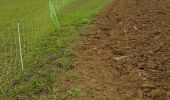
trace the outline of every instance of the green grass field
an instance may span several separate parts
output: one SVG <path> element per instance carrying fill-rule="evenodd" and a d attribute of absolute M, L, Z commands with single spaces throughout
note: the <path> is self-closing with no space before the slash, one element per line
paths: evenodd
<path fill-rule="evenodd" d="M 1 46 L 0 53 L 0 76 L 0 99 L 5 100 L 13 100 L 17 99 L 30 100 L 34 100 L 47 98 L 55 99 L 60 98 L 60 92 L 56 91 L 54 93 L 54 83 L 58 81 L 57 78 L 60 74 L 69 71 L 74 68 L 72 60 L 76 56 L 73 50 L 75 43 L 80 40 L 82 34 L 87 30 L 86 26 L 90 24 L 93 20 L 106 5 L 106 1 L 108 3 L 112 0 L 64 0 L 64 5 L 62 0 L 58 0 L 58 9 L 56 9 L 59 20 L 61 26 L 60 30 L 55 29 L 50 19 L 49 9 L 47 0 L 6 0 L 4 1 L 0 1 L 0 42 L 1 40 L 0 48 Z M 21 69 L 19 52 L 18 39 L 18 35 L 16 30 L 18 21 L 19 21 L 21 29 L 21 38 L 24 62 L 24 70 L 22 71 Z"/>

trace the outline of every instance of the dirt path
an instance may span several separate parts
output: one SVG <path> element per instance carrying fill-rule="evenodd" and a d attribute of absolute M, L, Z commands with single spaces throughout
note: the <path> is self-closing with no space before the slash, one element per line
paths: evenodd
<path fill-rule="evenodd" d="M 78 48 L 78 57 L 75 63 L 76 67 L 75 70 L 82 76 L 80 81 L 72 82 L 66 82 L 67 86 L 74 86 L 79 88 L 87 93 L 89 99 L 87 99 L 87 96 L 81 97 L 77 100 L 143 100 L 170 100 L 170 0 L 115 0 L 110 7 L 107 8 L 98 18 L 96 22 L 93 26 L 91 30 L 86 36 L 85 41 Z"/>

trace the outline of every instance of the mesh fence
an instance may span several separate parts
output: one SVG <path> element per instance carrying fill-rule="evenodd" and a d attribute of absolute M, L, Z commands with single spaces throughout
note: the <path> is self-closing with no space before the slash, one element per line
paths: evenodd
<path fill-rule="evenodd" d="M 47 57 L 50 52 L 51 52 L 53 48 L 52 47 L 49 43 L 49 35 L 54 29 L 54 28 L 49 17 L 49 15 L 44 15 L 41 17 L 28 17 L 25 19 L 17 21 L 14 23 L 10 24 L 10 26 L 5 29 L 1 29 L 0 34 L 0 79 L 0 83 L 1 85 L 3 79 L 3 83 L 5 83 L 4 80 L 9 81 L 13 78 L 11 77 L 18 77 L 16 76 L 24 70 L 26 70 L 28 69 L 39 61 L 40 61 L 42 57 L 43 59 Z"/>
<path fill-rule="evenodd" d="M 56 0 L 49 0 L 49 4 L 45 7 L 36 10 L 42 13 L 28 16 L 24 16 L 24 18 L 21 18 L 16 20 L 11 23 L 7 22 L 8 23 L 7 25 L 3 25 L 3 27 L 0 27 L 0 85 L 0 92 L 2 92 L 1 90 L 3 86 L 8 85 L 12 79 L 14 79 L 18 77 L 28 70 L 34 66 L 36 67 L 36 66 L 44 60 L 48 59 L 49 55 L 54 53 L 55 52 L 55 46 L 53 42 L 53 38 L 50 34 L 54 32 L 55 30 L 60 28 L 60 27 L 57 16 L 57 9 L 60 9 L 64 5 L 64 0 L 62 0 L 59 2 L 56 2 Z M 60 2 L 62 1 L 63 1 L 63 3 Z"/>
<path fill-rule="evenodd" d="M 2 80 L 7 80 L 13 77 L 9 75 L 14 75 L 16 76 L 21 71 L 25 69 L 25 70 L 36 63 L 41 59 L 39 58 L 45 58 L 52 48 L 50 44 L 49 48 L 49 43 L 47 43 L 49 38 L 48 37 L 51 31 L 52 32 L 57 26 L 59 29 L 59 24 L 56 12 L 57 7 L 57 3 L 56 0 L 49 0 L 49 11 L 45 12 L 45 14 L 36 16 L 28 16 L 18 20 L 13 23 L 3 26 L 6 26 L 6 28 L 0 29 L 0 78 L 0 82 L 1 84 Z M 43 9 L 39 9 L 40 12 L 44 12 Z"/>

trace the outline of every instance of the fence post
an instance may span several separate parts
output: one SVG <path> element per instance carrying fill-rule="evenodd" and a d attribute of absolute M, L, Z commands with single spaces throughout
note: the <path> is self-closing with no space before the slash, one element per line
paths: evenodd
<path fill-rule="evenodd" d="M 65 2 L 66 1 L 62 0 L 63 8 L 65 4 Z"/>
<path fill-rule="evenodd" d="M 21 38 L 21 34 L 20 27 L 20 23 L 18 21 L 18 34 L 19 44 L 20 56 L 20 60 L 21 66 L 23 71 L 24 70 L 23 57 L 22 51 Z"/>
<path fill-rule="evenodd" d="M 59 29 L 60 29 L 60 25 L 59 22 L 58 17 L 55 10 L 56 9 L 56 5 L 58 4 L 51 2 L 53 1 L 49 0 L 49 6 L 51 18 L 55 26 Z"/>

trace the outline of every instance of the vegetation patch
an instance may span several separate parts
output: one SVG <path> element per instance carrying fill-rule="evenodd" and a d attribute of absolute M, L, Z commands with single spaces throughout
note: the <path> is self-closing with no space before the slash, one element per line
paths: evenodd
<path fill-rule="evenodd" d="M 60 97 L 60 90 L 62 90 L 62 86 L 60 87 L 55 87 L 55 82 L 59 82 L 58 77 L 63 74 L 74 69 L 73 61 L 72 59 L 76 57 L 74 50 L 75 43 L 81 39 L 81 35 L 88 29 L 87 25 L 89 25 L 102 9 L 106 5 L 103 0 L 73 0 L 65 2 L 64 7 L 60 0 L 59 4 L 60 4 L 58 11 L 59 22 L 61 26 L 61 30 L 55 30 L 52 24 L 45 24 L 50 22 L 50 20 L 45 21 L 40 18 L 44 14 L 48 14 L 48 3 L 44 0 L 29 1 L 29 2 L 21 0 L 14 1 L 12 0 L 6 0 L 6 2 L 2 2 L 0 8 L 0 12 L 3 11 L 1 18 L 0 19 L 4 19 L 0 23 L 0 28 L 5 28 L 9 24 L 15 22 L 19 18 L 25 19 L 29 19 L 26 15 L 33 16 L 38 16 L 38 18 L 34 18 L 35 24 L 35 29 L 42 25 L 45 25 L 41 28 L 43 29 L 41 36 L 37 35 L 37 38 L 35 38 L 35 48 L 32 48 L 38 51 L 31 55 L 30 61 L 35 62 L 26 67 L 24 71 L 14 71 L 14 73 L 9 73 L 10 78 L 9 76 L 8 80 L 2 78 L 0 83 L 4 83 L 0 87 L 0 99 L 10 100 L 13 99 L 29 99 L 36 100 L 39 98 L 43 99 L 48 98 L 54 99 Z M 67 94 L 74 97 L 80 95 L 80 89 L 73 88 L 69 90 L 68 89 Z M 70 73 L 69 76 L 72 81 L 78 79 L 79 75 L 75 73 Z M 36 36 L 37 31 L 34 33 L 30 33 L 35 36 Z M 4 6 L 8 4 L 9 7 Z M 3 16 L 9 16 L 5 18 Z M 19 68 L 15 69 L 19 70 Z"/>

